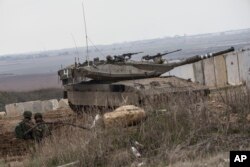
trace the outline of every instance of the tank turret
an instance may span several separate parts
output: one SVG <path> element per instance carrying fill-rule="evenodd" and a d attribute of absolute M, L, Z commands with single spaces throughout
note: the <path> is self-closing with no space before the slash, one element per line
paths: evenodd
<path fill-rule="evenodd" d="M 89 78 L 94 80 L 109 81 L 115 81 L 124 80 L 137 79 L 157 77 L 171 70 L 176 67 L 188 64 L 194 63 L 203 59 L 207 59 L 208 58 L 217 56 L 234 51 L 233 46 L 231 48 L 217 52 L 205 54 L 206 55 L 198 55 L 180 60 L 176 62 L 170 63 L 159 63 L 155 62 L 135 61 L 127 61 L 123 56 L 122 60 L 116 61 L 110 57 L 110 59 L 104 62 L 98 64 L 92 65 L 92 62 L 88 67 L 87 63 L 84 64 L 71 69 L 73 77 L 78 78 L 77 81 L 79 81 L 79 78 Z M 159 56 L 156 55 L 150 58 L 154 59 Z M 176 50 L 175 53 L 180 50 Z M 164 55 L 171 53 L 169 52 Z M 165 54 L 161 54 L 161 56 L 163 55 Z"/>

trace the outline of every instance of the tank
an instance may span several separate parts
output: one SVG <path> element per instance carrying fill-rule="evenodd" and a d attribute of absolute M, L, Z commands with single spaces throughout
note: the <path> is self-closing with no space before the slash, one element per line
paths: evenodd
<path fill-rule="evenodd" d="M 121 105 L 128 104 L 141 105 L 147 102 L 151 102 L 163 97 L 168 98 L 172 96 L 172 94 L 180 94 L 194 92 L 205 95 L 209 93 L 208 88 L 204 86 L 195 84 L 179 78 L 173 77 L 161 77 L 161 75 L 175 68 L 176 67 L 197 62 L 204 59 L 221 55 L 234 51 L 234 47 L 217 52 L 205 54 L 206 55 L 198 55 L 184 59 L 168 62 L 163 59 L 163 56 L 171 53 L 180 51 L 180 49 L 171 52 L 161 53 L 151 56 L 147 55 L 142 57 L 141 61 L 135 61 L 131 60 L 131 56 L 142 52 L 132 53 L 128 53 L 116 56 L 107 56 L 105 60 L 100 60 L 96 58 L 92 61 L 87 61 L 81 64 L 79 62 L 58 71 L 58 74 L 64 87 L 64 97 L 68 99 L 71 108 L 76 111 L 82 110 L 91 107 L 117 107 Z"/>

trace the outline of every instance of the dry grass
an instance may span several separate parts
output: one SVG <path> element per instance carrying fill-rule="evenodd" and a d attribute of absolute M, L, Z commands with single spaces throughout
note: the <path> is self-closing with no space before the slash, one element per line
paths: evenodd
<path fill-rule="evenodd" d="M 148 166 L 161 166 L 172 165 L 176 166 L 186 164 L 193 167 L 192 162 L 198 159 L 201 160 L 206 157 L 213 157 L 214 154 L 236 150 L 249 148 L 249 128 L 249 123 L 246 118 L 249 113 L 250 97 L 246 90 L 239 90 L 225 90 L 217 95 L 216 98 L 197 96 L 191 93 L 186 95 L 176 95 L 171 97 L 162 97 L 157 99 L 157 104 L 149 101 L 143 107 L 147 112 L 148 118 L 138 125 L 126 128 L 117 127 L 106 129 L 99 128 L 89 131 L 68 127 L 64 127 L 59 130 L 54 131 L 52 136 L 36 146 L 26 166 L 55 166 L 79 160 L 78 166 L 132 166 L 143 161 Z M 135 140 L 144 145 L 139 150 L 142 156 L 141 158 L 137 158 L 132 154 L 131 149 Z M 76 121 L 81 123 L 81 120 Z"/>

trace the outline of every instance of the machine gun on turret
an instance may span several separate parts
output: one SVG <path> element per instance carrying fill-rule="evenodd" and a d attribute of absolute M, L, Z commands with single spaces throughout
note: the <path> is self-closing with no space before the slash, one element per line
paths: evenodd
<path fill-rule="evenodd" d="M 142 57 L 142 59 L 147 60 L 152 60 L 153 58 L 153 61 L 158 63 L 161 64 L 163 63 L 162 56 L 164 56 L 168 54 L 171 54 L 172 53 L 181 51 L 181 49 L 178 49 L 173 51 L 162 53 L 163 54 L 159 53 L 158 54 L 151 56 L 147 55 Z"/>
<path fill-rule="evenodd" d="M 140 53 L 144 53 L 142 52 L 136 52 L 132 53 L 127 53 L 120 55 L 114 56 L 114 61 L 117 62 L 123 62 L 128 60 L 131 59 L 132 55 L 139 54 Z"/>

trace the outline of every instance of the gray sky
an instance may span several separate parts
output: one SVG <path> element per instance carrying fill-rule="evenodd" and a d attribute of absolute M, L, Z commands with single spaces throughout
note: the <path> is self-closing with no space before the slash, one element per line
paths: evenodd
<path fill-rule="evenodd" d="M 154 38 L 187 34 L 187 35 L 238 29 L 250 28 L 250 0 L 84 0 L 87 21 L 88 35 L 95 44 L 105 44 Z M 78 46 L 85 46 L 82 6 L 82 0 L 0 0 L 0 55 L 13 53 L 17 53 L 35 51 L 40 51 L 70 47 L 75 47 L 71 34 L 73 34 Z"/>

